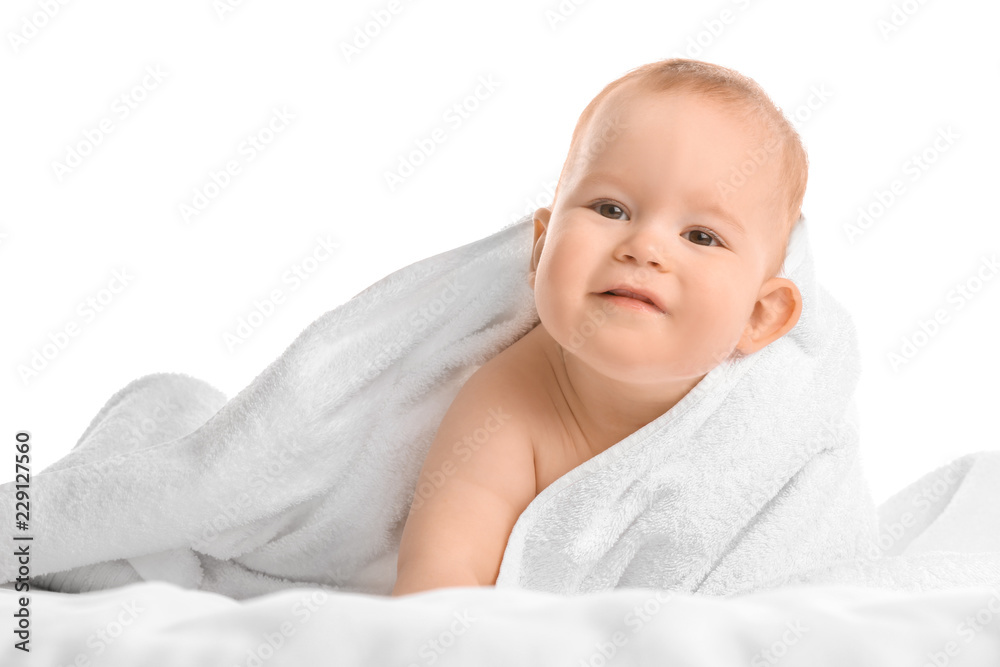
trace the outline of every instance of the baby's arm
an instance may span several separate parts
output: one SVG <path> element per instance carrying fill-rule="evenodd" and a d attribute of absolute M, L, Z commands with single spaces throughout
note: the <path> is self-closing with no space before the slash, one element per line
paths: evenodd
<path fill-rule="evenodd" d="M 508 538 L 517 519 L 536 494 L 533 449 L 526 426 L 511 398 L 515 388 L 497 379 L 501 374 L 484 366 L 466 382 L 447 411 L 432 443 L 420 473 L 415 494 L 402 535 L 397 565 L 397 579 L 391 595 L 396 596 L 442 587 L 494 585 Z"/>

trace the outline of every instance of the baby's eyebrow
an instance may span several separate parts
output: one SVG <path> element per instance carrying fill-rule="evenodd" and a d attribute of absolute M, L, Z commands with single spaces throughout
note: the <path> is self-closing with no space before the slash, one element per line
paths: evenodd
<path fill-rule="evenodd" d="M 734 214 L 724 208 L 719 204 L 706 197 L 701 197 L 693 200 L 697 208 L 710 214 L 726 222 L 742 235 L 746 236 L 746 229 L 738 217 Z"/>
<path fill-rule="evenodd" d="M 626 184 L 623 180 L 612 174 L 596 172 L 589 172 L 580 180 L 580 184 L 586 184 L 594 182 L 607 182 L 624 189 Z"/>

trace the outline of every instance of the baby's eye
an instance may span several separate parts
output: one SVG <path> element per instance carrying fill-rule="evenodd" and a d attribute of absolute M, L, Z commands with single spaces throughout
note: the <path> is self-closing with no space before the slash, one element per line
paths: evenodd
<path fill-rule="evenodd" d="M 597 212 L 603 216 L 615 219 L 628 219 L 619 217 L 620 215 L 624 215 L 624 210 L 618 205 L 611 202 L 599 202 L 594 207 Z"/>
<path fill-rule="evenodd" d="M 710 246 L 712 245 L 712 241 L 715 241 L 717 245 L 722 245 L 717 236 L 714 235 L 706 231 L 699 229 L 694 229 L 686 233 L 696 235 L 694 238 L 699 240 L 693 240 L 696 244 Z M 702 241 L 707 241 L 707 243 L 703 243 Z"/>

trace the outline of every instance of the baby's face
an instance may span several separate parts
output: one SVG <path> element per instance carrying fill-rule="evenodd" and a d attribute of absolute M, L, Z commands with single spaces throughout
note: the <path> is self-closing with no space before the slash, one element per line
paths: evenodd
<path fill-rule="evenodd" d="M 766 309 L 755 307 L 763 291 L 773 290 L 774 282 L 766 273 L 777 248 L 784 247 L 777 222 L 780 154 L 774 141 L 730 117 L 714 103 L 686 93 L 639 93 L 618 110 L 599 111 L 589 124 L 576 160 L 558 191 L 554 208 L 536 210 L 535 230 L 537 269 L 531 280 L 542 325 L 561 346 L 607 376 L 634 382 L 657 382 L 702 376 L 740 347 L 753 347 L 746 336 Z M 732 177 L 746 160 L 766 146 L 771 151 L 745 183 Z M 648 295 L 660 308 L 604 293 L 628 285 Z"/>

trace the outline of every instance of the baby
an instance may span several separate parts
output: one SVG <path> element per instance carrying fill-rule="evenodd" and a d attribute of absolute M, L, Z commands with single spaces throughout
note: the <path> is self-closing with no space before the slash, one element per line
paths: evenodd
<path fill-rule="evenodd" d="M 462 387 L 445 415 L 423 465 L 417 487 L 434 488 L 430 476 L 448 479 L 429 496 L 415 495 L 401 538 L 393 596 L 442 587 L 494 585 L 512 527 L 529 503 L 551 483 L 667 412 L 721 361 L 760 350 L 789 331 L 797 323 L 803 302 L 797 286 L 779 274 L 792 228 L 799 219 L 807 178 L 807 158 L 798 135 L 756 82 L 731 70 L 699 61 L 673 59 L 641 66 L 605 87 L 580 115 L 550 208 L 536 209 L 529 277 L 541 323 L 477 370 Z M 490 437 L 475 449 L 464 444 L 462 438 L 484 428 Z"/>

